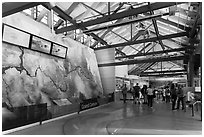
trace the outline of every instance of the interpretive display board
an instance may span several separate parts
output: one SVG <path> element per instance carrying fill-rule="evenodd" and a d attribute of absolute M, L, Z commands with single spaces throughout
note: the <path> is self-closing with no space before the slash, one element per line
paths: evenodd
<path fill-rule="evenodd" d="M 36 50 L 41 52 L 50 53 L 51 47 L 51 42 L 48 41 L 39 37 L 33 36 L 32 35 L 31 45 L 31 49 Z"/>
<path fill-rule="evenodd" d="M 99 104 L 97 98 L 93 98 L 93 99 L 84 100 L 81 104 L 80 102 L 80 111 L 81 111 L 95 107 L 99 106 Z"/>
<path fill-rule="evenodd" d="M 8 24 L 12 24 L 16 28 L 27 31 L 30 37 L 29 46 L 25 47 L 17 44 L 12 44 L 17 40 L 14 38 L 9 42 L 2 42 L 2 103 L 6 103 L 9 109 L 18 107 L 35 105 L 45 103 L 47 104 L 47 111 L 49 115 L 49 118 L 66 115 L 74 112 L 78 112 L 80 103 L 86 100 L 96 98 L 102 98 L 104 95 L 96 57 L 94 50 L 68 37 L 63 37 L 50 32 L 50 28 L 44 25 L 34 21 L 30 18 L 24 15 L 19 13 L 3 19 L 4 27 Z M 38 46 L 44 46 L 42 51 L 36 50 Z M 9 123 L 9 120 L 2 116 L 4 123 Z M 97 102 L 89 105 L 90 107 L 94 107 L 98 105 Z M 55 50 L 61 52 L 60 54 L 54 53 Z M 82 106 L 83 110 L 88 106 Z M 19 113 L 24 112 L 20 108 Z M 28 117 L 33 114 L 29 113 Z M 67 52 L 65 55 L 65 48 Z"/>
<path fill-rule="evenodd" d="M 68 47 L 58 44 L 54 42 L 41 37 L 30 33 L 12 26 L 11 26 L 7 24 L 3 24 L 3 42 L 9 43 L 13 45 L 22 47 L 27 48 L 31 50 L 38 51 L 42 53 L 45 53 L 54 56 L 58 57 L 63 58 L 65 59 L 67 54 L 68 48 Z"/>
<path fill-rule="evenodd" d="M 66 57 L 67 49 L 67 48 L 54 43 L 53 42 L 53 46 L 51 54 L 57 56 L 65 58 Z"/>
<path fill-rule="evenodd" d="M 30 35 L 30 34 L 24 32 L 14 28 L 10 26 L 4 25 L 3 30 L 3 39 L 1 39 L 5 42 L 6 42 L 20 46 L 28 48 L 29 47 Z"/>

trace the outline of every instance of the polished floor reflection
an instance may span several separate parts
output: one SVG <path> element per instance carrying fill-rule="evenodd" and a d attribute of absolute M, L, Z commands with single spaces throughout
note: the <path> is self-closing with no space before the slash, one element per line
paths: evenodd
<path fill-rule="evenodd" d="M 196 112 L 194 117 L 191 116 L 191 109 L 188 107 L 185 113 L 183 110 L 171 111 L 171 104 L 167 104 L 160 101 L 155 101 L 153 108 L 149 108 L 146 104 L 133 104 L 132 101 L 128 101 L 125 105 L 122 101 L 120 102 L 114 102 L 82 113 L 71 116 L 58 120 L 29 128 L 19 131 L 11 133 L 9 134 L 17 135 L 21 134 L 28 135 L 86 135 L 100 135 L 117 134 L 121 135 L 128 134 L 136 135 L 143 134 L 147 135 L 160 134 L 166 134 L 164 135 L 173 134 L 202 135 L 202 123 L 199 112 Z"/>

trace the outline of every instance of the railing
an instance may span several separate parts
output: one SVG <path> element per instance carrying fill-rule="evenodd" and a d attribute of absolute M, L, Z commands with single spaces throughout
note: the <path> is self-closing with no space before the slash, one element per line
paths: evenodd
<path fill-rule="evenodd" d="M 194 111 L 194 107 L 196 107 L 196 110 L 198 113 L 199 109 L 199 105 L 198 107 L 199 103 L 201 105 L 200 109 L 201 111 L 200 116 L 201 114 L 201 122 L 202 120 L 202 102 L 200 101 L 196 101 L 191 103 L 190 104 L 192 108 L 192 114 L 193 118 L 195 114 Z"/>
<path fill-rule="evenodd" d="M 9 110 L 11 115 L 12 113 L 13 117 L 9 118 L 8 117 L 4 119 L 4 123 L 3 121 L 2 126 L 3 131 L 6 130 L 10 129 L 15 128 L 29 124 L 37 122 L 39 122 L 39 124 L 42 124 L 42 121 L 47 119 L 48 118 L 47 104 L 46 103 L 42 104 L 34 105 L 18 107 L 8 108 L 8 112 Z"/>

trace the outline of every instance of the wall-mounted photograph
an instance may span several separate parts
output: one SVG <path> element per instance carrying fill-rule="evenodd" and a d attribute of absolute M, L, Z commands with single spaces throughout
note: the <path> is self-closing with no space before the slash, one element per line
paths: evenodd
<path fill-rule="evenodd" d="M 65 58 L 66 56 L 67 48 L 54 43 L 53 44 L 52 53 L 51 54 L 56 56 Z"/>
<path fill-rule="evenodd" d="M 31 49 L 46 53 L 50 53 L 51 46 L 51 42 L 48 41 L 35 36 L 32 37 L 31 45 Z"/>
<path fill-rule="evenodd" d="M 5 42 L 6 42 L 20 46 L 28 48 L 29 46 L 30 34 L 24 32 L 11 27 L 6 25 L 4 25 L 3 35 L 3 39 L 1 39 Z"/>

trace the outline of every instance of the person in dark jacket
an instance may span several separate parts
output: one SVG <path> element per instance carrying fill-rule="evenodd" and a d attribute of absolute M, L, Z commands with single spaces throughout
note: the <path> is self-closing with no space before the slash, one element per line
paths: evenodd
<path fill-rule="evenodd" d="M 140 88 L 137 82 L 136 86 L 133 87 L 134 91 L 134 95 L 135 93 L 134 97 L 135 95 L 134 101 L 135 105 L 137 101 L 139 105 L 140 103 Z"/>
<path fill-rule="evenodd" d="M 145 85 L 144 84 L 142 90 L 141 88 L 141 93 L 143 97 L 144 101 L 143 104 L 147 104 L 147 86 Z"/>
<path fill-rule="evenodd" d="M 127 92 L 127 88 L 126 84 L 123 84 L 122 89 L 121 87 L 122 91 L 123 99 L 124 103 L 126 103 Z"/>
<path fill-rule="evenodd" d="M 169 86 L 166 86 L 165 91 L 166 99 L 166 103 L 169 103 L 170 101 L 171 95 L 170 91 Z"/>
<path fill-rule="evenodd" d="M 186 109 L 185 108 L 184 103 L 184 99 L 185 95 L 184 97 L 184 92 L 181 86 L 182 85 L 178 85 L 178 95 L 177 93 L 178 97 L 177 104 L 177 109 L 179 109 L 180 105 L 180 101 L 182 104 L 182 110 Z"/>
<path fill-rule="evenodd" d="M 172 105 L 172 110 L 175 110 L 175 106 L 177 98 L 177 91 L 173 83 L 171 85 L 171 90 L 170 88 L 171 93 Z"/>

